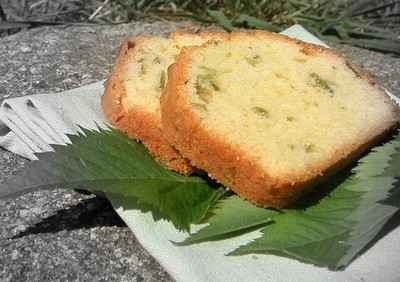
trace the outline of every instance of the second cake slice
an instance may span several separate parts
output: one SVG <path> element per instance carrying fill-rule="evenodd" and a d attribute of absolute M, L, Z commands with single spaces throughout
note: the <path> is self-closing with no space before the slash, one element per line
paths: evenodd
<path fill-rule="evenodd" d="M 286 207 L 318 183 L 356 158 L 398 123 L 399 119 L 398 109 L 375 83 L 365 74 L 332 50 L 309 44 L 272 33 L 258 31 L 245 33 L 233 33 L 225 40 L 206 43 L 200 47 L 185 48 L 179 55 L 175 64 L 170 67 L 168 83 L 161 99 L 163 129 L 170 142 L 197 167 L 206 171 L 211 176 L 243 197 L 261 206 Z"/>

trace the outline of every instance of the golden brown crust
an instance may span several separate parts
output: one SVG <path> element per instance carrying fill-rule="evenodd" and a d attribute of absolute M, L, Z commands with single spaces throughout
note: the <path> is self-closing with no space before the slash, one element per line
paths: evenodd
<path fill-rule="evenodd" d="M 105 115 L 111 124 L 125 133 L 130 137 L 142 142 L 156 158 L 163 162 L 168 168 L 187 175 L 192 173 L 193 169 L 188 160 L 184 158 L 171 146 L 166 141 L 163 136 L 160 117 L 148 112 L 144 109 L 136 108 L 124 109 L 122 101 L 123 97 L 127 94 L 123 83 L 127 65 L 129 59 L 135 51 L 135 47 L 140 41 L 147 40 L 143 38 L 130 38 L 124 41 L 121 46 L 115 63 L 105 85 L 105 92 L 102 98 L 102 107 Z"/>
<path fill-rule="evenodd" d="M 386 124 L 379 128 L 371 128 L 369 132 L 369 140 L 365 140 L 364 136 L 361 136 L 351 144 L 343 146 L 337 150 L 334 159 L 316 164 L 310 171 L 312 173 L 281 176 L 270 175 L 265 171 L 240 148 L 226 143 L 222 137 L 216 132 L 212 132 L 202 127 L 199 119 L 191 109 L 185 94 L 185 84 L 188 79 L 187 66 L 190 62 L 191 55 L 198 47 L 184 48 L 178 57 L 176 63 L 169 67 L 169 80 L 161 98 L 162 123 L 165 135 L 170 142 L 186 157 L 190 159 L 193 165 L 208 172 L 210 177 L 214 178 L 243 197 L 259 205 L 281 208 L 285 207 L 297 199 L 305 192 L 359 156 L 374 143 L 382 137 L 387 131 L 396 126 L 396 121 Z M 256 31 L 248 33 L 232 33 L 230 38 L 248 36 L 267 37 L 291 43 L 301 47 L 309 54 L 321 53 L 327 56 L 333 56 L 345 60 L 332 50 L 315 45 L 309 44 L 281 35 L 266 32 Z M 357 73 L 372 84 L 375 83 L 363 72 Z M 383 99 L 389 99 L 382 93 Z M 393 105 L 393 112 L 397 111 Z"/>

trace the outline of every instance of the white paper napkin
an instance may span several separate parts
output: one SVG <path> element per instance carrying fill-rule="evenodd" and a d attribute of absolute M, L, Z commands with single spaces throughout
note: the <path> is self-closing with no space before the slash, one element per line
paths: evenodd
<path fill-rule="evenodd" d="M 308 264 L 304 264 L 294 260 L 272 255 L 250 255 L 235 257 L 228 257 L 224 255 L 239 246 L 260 235 L 258 231 L 223 241 L 209 242 L 183 247 L 174 246 L 170 241 L 181 241 L 188 235 L 178 231 L 169 223 L 162 220 L 155 223 L 150 213 L 144 213 L 134 210 L 124 210 L 118 207 L 117 212 L 135 234 L 138 240 L 161 264 L 177 281 L 302 281 L 310 282 L 315 281 L 400 281 L 400 275 L 398 271 L 400 264 L 400 228 L 395 229 L 381 240 L 355 261 L 344 271 L 335 272 Z M 79 131 L 78 125 L 91 129 L 105 125 L 105 119 L 100 108 L 100 97 L 103 92 L 103 82 L 98 82 L 84 87 L 56 94 L 35 95 L 5 100 L 0 107 L 0 146 L 21 156 L 34 160 L 36 152 L 42 152 L 51 150 L 50 144 L 62 144 L 69 141 L 65 133 L 71 133 Z M 282 33 L 309 42 L 326 46 L 324 43 L 297 24 Z"/>

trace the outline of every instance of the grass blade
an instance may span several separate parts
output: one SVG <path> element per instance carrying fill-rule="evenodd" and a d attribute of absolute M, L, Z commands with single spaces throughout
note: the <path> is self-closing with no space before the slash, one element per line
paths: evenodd
<path fill-rule="evenodd" d="M 232 20 L 228 19 L 225 15 L 221 10 L 208 10 L 207 12 L 209 16 L 216 20 L 218 24 L 219 24 L 225 29 L 228 31 L 232 31 L 234 27 L 233 28 Z"/>

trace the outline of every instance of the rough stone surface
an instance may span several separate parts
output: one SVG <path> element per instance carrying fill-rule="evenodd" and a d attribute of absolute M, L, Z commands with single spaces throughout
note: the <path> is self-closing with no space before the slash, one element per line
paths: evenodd
<path fill-rule="evenodd" d="M 14 200 L 0 201 L 0 281 L 171 281 L 172 279 L 152 257 L 142 248 L 130 231 L 113 210 L 107 201 L 91 196 L 61 190 L 43 191 L 24 195 Z M 26 31 L 0 39 L 0 99 L 26 95 L 59 91 L 74 88 L 105 78 L 113 61 L 119 42 L 127 36 L 142 34 L 162 34 L 180 27 L 192 29 L 198 28 L 188 23 L 157 22 L 159 23 L 135 23 L 127 25 L 109 26 L 72 26 L 43 28 Z M 334 46 L 353 61 L 361 65 L 375 76 L 379 82 L 395 94 L 400 96 L 400 58 L 340 45 Z M 0 182 L 23 168 L 26 160 L 0 149 Z"/>

